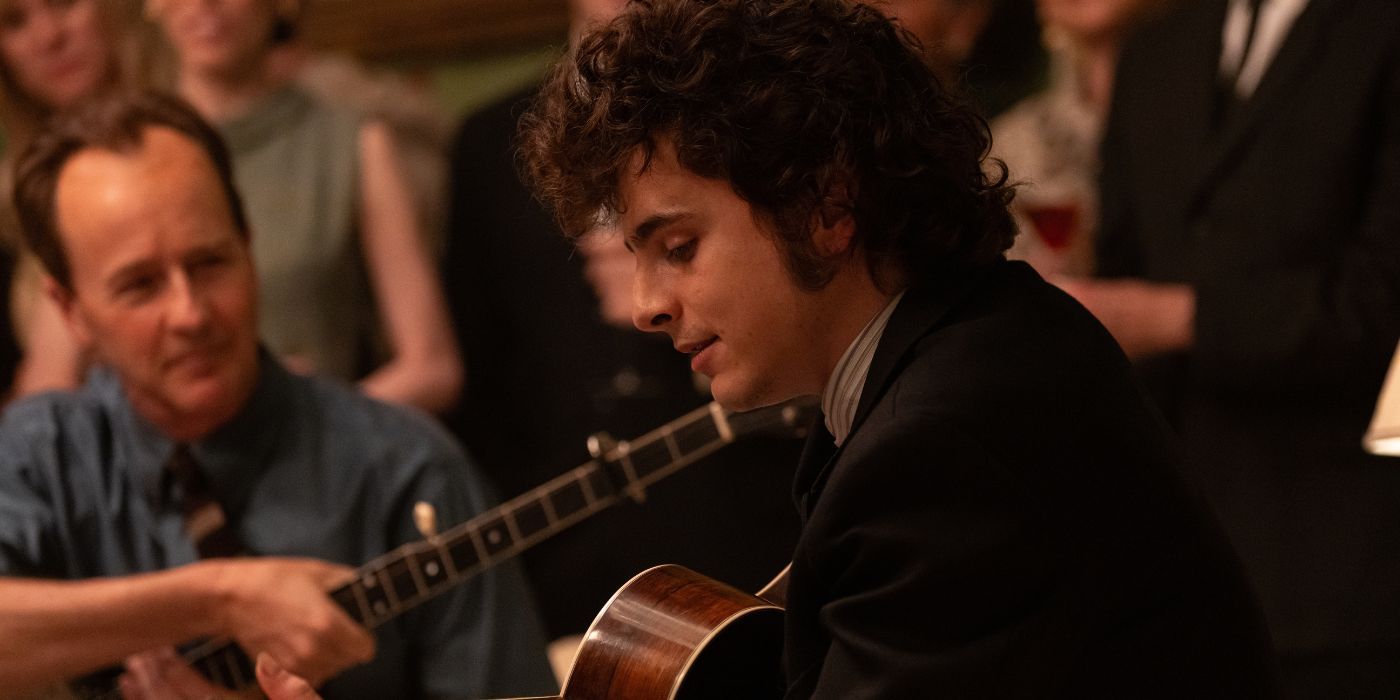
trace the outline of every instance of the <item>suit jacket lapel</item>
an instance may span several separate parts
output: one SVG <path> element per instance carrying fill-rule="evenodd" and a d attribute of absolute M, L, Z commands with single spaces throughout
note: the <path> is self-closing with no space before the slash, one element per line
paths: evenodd
<path fill-rule="evenodd" d="M 1191 189 L 1190 212 L 1199 212 L 1209 201 L 1218 184 L 1241 155 L 1253 136 L 1258 134 L 1258 123 L 1276 112 L 1280 102 L 1301 84 L 1303 76 L 1317 63 L 1317 53 L 1324 48 L 1325 31 L 1335 13 L 1350 0 L 1310 0 L 1309 4 L 1298 17 L 1250 98 L 1217 129 L 1215 137 L 1209 141 L 1199 177 Z M 1220 25 L 1214 32 L 1218 60 Z"/>
<path fill-rule="evenodd" d="M 886 393 L 914 346 L 992 270 L 1010 264 L 1003 261 L 987 268 L 968 270 L 949 270 L 933 274 L 929 282 L 920 282 L 909 288 L 892 314 L 876 348 L 857 407 L 850 436 L 839 449 L 820 416 L 805 445 L 794 482 L 794 498 L 804 522 L 810 513 L 830 471 L 872 410 L 878 399 Z"/>
<path fill-rule="evenodd" d="M 812 499 L 818 479 L 825 473 L 838 451 L 832 435 L 825 427 L 825 417 L 819 411 L 817 418 L 807 437 L 794 478 L 792 496 L 804 527 L 811 510 Z"/>

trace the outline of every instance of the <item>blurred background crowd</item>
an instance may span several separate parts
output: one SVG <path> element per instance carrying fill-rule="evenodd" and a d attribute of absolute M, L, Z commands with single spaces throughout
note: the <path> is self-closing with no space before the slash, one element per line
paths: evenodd
<path fill-rule="evenodd" d="M 1012 251 L 1089 306 L 1121 342 L 1180 435 L 1190 470 L 1230 531 L 1261 596 L 1290 687 L 1322 697 L 1342 687 L 1400 697 L 1400 465 L 1364 454 L 1359 441 L 1400 327 L 1400 26 L 1387 0 L 892 0 L 878 5 L 916 37 L 947 85 L 982 110 L 1019 193 L 1013 205 L 1023 231 Z M 631 328 L 629 257 L 616 236 L 599 235 L 575 251 L 521 185 L 514 166 L 514 127 L 544 70 L 577 33 L 621 10 L 618 0 L 0 0 L 0 180 L 11 181 L 11 165 L 45 117 L 103 90 L 153 86 L 178 93 L 218 128 L 229 144 L 251 224 L 266 346 L 291 368 L 355 381 L 367 394 L 434 413 L 458 436 L 504 497 L 520 493 L 586 460 L 585 439 L 596 430 L 632 437 L 707 401 L 707 393 L 667 342 Z M 784 564 L 799 527 L 787 491 L 800 442 L 776 438 L 744 443 L 656 487 L 646 500 L 602 515 L 531 550 L 523 558 L 551 637 L 580 633 L 616 586 L 647 565 L 672 560 L 752 589 Z M 0 289 L 9 297 L 0 321 L 0 374 L 8 399 L 78 385 L 89 360 L 43 292 L 38 264 L 20 248 L 12 207 L 0 201 Z"/>

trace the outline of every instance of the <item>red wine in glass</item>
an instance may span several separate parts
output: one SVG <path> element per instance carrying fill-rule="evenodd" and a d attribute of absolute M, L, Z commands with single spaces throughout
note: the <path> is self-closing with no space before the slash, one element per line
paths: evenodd
<path fill-rule="evenodd" d="M 1037 204 L 1028 206 L 1024 209 L 1036 233 L 1050 250 L 1058 252 L 1068 248 L 1071 243 L 1078 224 L 1079 211 L 1077 205 L 1072 203 L 1060 203 L 1058 204 Z"/>

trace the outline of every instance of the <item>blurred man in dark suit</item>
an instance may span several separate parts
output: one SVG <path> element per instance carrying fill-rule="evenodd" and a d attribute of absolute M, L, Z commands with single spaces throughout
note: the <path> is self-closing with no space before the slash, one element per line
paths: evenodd
<path fill-rule="evenodd" d="M 1287 688 L 1300 697 L 1400 697 L 1400 518 L 1400 467 L 1363 453 L 1360 440 L 1400 330 L 1400 6 L 1389 0 L 1206 0 L 1186 3 L 1129 44 L 1123 53 L 1103 150 L 1100 274 L 1109 279 L 1065 286 L 1101 318 L 1153 382 L 1184 437 L 1189 474 L 1203 486 L 1239 550 L 1260 596 L 1281 656 Z"/>

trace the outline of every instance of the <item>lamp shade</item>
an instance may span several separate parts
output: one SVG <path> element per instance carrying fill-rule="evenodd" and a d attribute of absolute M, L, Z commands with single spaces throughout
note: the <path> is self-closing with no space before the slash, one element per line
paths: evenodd
<path fill-rule="evenodd" d="M 1387 373 L 1370 426 L 1363 440 L 1366 450 L 1379 455 L 1400 456 L 1400 347 Z"/>

